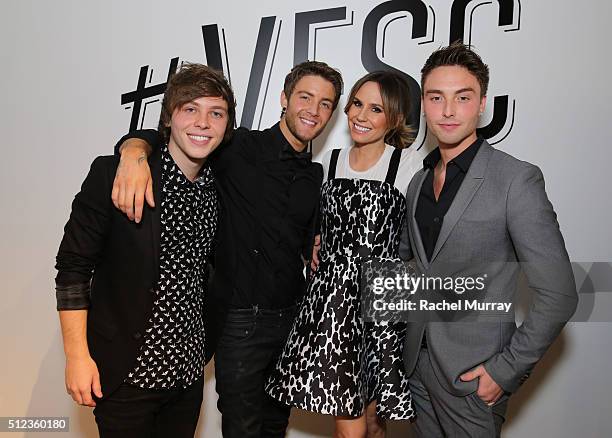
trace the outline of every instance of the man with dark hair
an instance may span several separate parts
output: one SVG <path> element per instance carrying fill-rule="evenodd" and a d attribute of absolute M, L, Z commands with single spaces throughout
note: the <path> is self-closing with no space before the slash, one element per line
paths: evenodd
<path fill-rule="evenodd" d="M 166 141 L 148 160 L 154 176 L 153 188 L 161 207 L 144 209 L 141 224 L 130 223 L 110 202 L 112 183 L 119 161 L 115 156 L 99 157 L 91 164 L 91 169 L 72 205 L 72 211 L 57 256 L 56 294 L 66 356 L 66 389 L 78 404 L 93 407 L 101 437 L 194 437 L 202 400 L 205 345 L 203 313 L 206 290 L 206 262 L 211 254 L 217 226 L 218 201 L 211 170 L 206 164 L 207 158 L 232 130 L 235 102 L 232 90 L 222 75 L 204 65 L 188 64 L 170 79 L 163 101 L 161 127 L 167 135 Z"/>
<path fill-rule="evenodd" d="M 444 67 L 461 66 L 470 72 L 477 81 L 480 87 L 480 98 L 485 98 L 487 95 L 489 80 L 489 69 L 478 54 L 460 42 L 456 42 L 445 48 L 440 49 L 432 53 L 421 70 L 421 88 L 423 93 L 425 82 L 427 78 L 433 70 L 439 67 Z"/>
<path fill-rule="evenodd" d="M 513 304 L 521 267 L 535 293 L 533 303 L 521 326 L 517 328 L 512 318 L 490 317 L 483 322 L 431 322 L 409 324 L 404 351 L 405 368 L 411 375 L 410 385 L 417 413 L 415 430 L 418 437 L 499 437 L 510 393 L 515 392 L 556 337 L 575 310 L 577 296 L 572 270 L 554 210 L 546 195 L 542 173 L 537 167 L 493 148 L 477 134 L 478 120 L 485 107 L 489 70 L 477 54 L 463 44 L 456 43 L 432 53 L 422 71 L 422 106 L 429 130 L 435 135 L 439 146 L 424 159 L 423 169 L 414 176 L 407 191 L 408 216 L 402 239 L 401 253 L 407 259 L 414 257 L 418 268 L 424 273 L 438 277 L 475 277 L 485 275 L 487 287 L 485 301 Z"/>
<path fill-rule="evenodd" d="M 211 163 L 218 185 L 222 204 L 208 313 L 212 318 L 209 354 L 215 351 L 215 371 L 224 438 L 284 437 L 291 408 L 274 400 L 264 392 L 264 385 L 282 350 L 293 321 L 296 303 L 305 291 L 304 260 L 310 258 L 321 183 L 323 175 L 322 166 L 311 162 L 311 154 L 306 152 L 307 144 L 322 132 L 338 103 L 342 88 L 341 74 L 324 63 L 313 61 L 296 65 L 287 76 L 281 98 L 281 122 L 263 131 L 236 129 L 231 141 L 220 148 Z M 139 220 L 144 191 L 148 204 L 153 202 L 152 195 L 146 187 L 151 178 L 144 159 L 150 145 L 157 147 L 160 140 L 156 131 L 140 131 L 123 138 L 133 137 L 144 139 L 148 143 L 132 138 L 122 147 L 122 166 L 117 174 L 113 199 L 116 205 L 132 219 Z"/>

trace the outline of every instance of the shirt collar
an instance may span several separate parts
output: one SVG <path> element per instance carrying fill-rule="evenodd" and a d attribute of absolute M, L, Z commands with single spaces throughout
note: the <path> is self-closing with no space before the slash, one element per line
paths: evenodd
<path fill-rule="evenodd" d="M 277 123 L 271 128 L 275 144 L 280 145 L 279 149 L 279 160 L 288 160 L 295 159 L 303 161 L 311 161 L 312 157 L 312 153 L 307 151 L 308 148 L 306 148 L 301 152 L 296 151 L 285 137 L 282 132 L 280 128 L 280 123 Z"/>
<path fill-rule="evenodd" d="M 180 169 L 170 154 L 166 144 L 162 148 L 162 172 L 164 173 L 167 180 L 172 182 L 177 189 L 182 190 L 191 190 L 196 186 L 202 188 L 213 183 L 213 178 L 211 170 L 207 162 L 205 163 L 200 170 L 196 178 L 193 182 L 188 179 Z"/>
<path fill-rule="evenodd" d="M 479 149 L 484 139 L 482 137 L 478 137 L 469 147 L 456 157 L 449 162 L 456 165 L 462 172 L 467 173 L 471 164 Z M 423 161 L 423 165 L 424 169 L 433 169 L 441 158 L 439 147 L 428 154 Z"/>

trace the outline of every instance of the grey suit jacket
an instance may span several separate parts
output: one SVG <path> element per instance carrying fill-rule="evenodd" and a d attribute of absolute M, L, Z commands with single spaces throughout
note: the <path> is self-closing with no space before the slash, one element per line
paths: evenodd
<path fill-rule="evenodd" d="M 532 305 L 522 325 L 517 328 L 515 322 L 445 322 L 409 323 L 404 349 L 405 367 L 410 374 L 415 367 L 424 330 L 426 327 L 429 353 L 434 371 L 440 382 L 449 392 L 459 396 L 468 394 L 477 390 L 477 381 L 462 382 L 458 376 L 481 364 L 505 391 L 514 392 L 554 340 L 575 310 L 577 303 L 577 294 L 572 270 L 553 207 L 547 197 L 541 171 L 535 166 L 517 159 L 492 147 L 485 140 L 479 149 L 453 202 L 444 218 L 439 237 L 430 261 L 426 257 L 415 216 L 419 194 L 428 171 L 423 169 L 416 173 L 407 189 L 408 213 L 403 233 L 400 253 L 405 260 L 414 257 L 417 267 L 425 273 L 443 272 L 452 266 L 453 275 L 478 276 L 476 269 L 486 262 L 488 273 L 488 300 L 512 302 L 516 293 L 520 262 L 530 287 L 535 293 Z"/>

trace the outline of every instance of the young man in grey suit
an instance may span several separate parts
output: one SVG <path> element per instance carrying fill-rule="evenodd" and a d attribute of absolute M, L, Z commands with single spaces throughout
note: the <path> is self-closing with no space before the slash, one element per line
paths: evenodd
<path fill-rule="evenodd" d="M 542 173 L 536 166 L 517 159 L 494 148 L 476 134 L 477 125 L 485 107 L 489 75 L 488 68 L 477 54 L 463 44 L 456 43 L 432 53 L 422 70 L 422 106 L 429 130 L 436 136 L 439 146 L 425 158 L 423 168 L 414 176 L 407 190 L 408 214 L 402 241 L 402 255 L 407 258 L 414 257 L 417 267 L 426 274 L 469 276 L 487 275 L 487 302 L 513 302 L 521 265 L 534 294 L 534 300 L 520 328 L 512 321 L 489 320 L 485 322 L 415 322 L 409 324 L 404 351 L 405 366 L 411 375 L 411 388 L 418 415 L 415 430 L 418 437 L 499 437 L 509 395 L 515 392 L 557 336 L 574 311 L 577 303 L 577 295 L 571 267 L 554 210 L 546 195 Z"/>

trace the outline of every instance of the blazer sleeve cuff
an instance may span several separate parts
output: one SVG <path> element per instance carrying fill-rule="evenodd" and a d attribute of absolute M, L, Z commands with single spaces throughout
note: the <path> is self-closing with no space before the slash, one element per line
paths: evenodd
<path fill-rule="evenodd" d="M 56 284 L 56 290 L 57 310 L 77 310 L 88 309 L 90 306 L 90 282 L 84 282 L 84 283 L 65 285 Z"/>
<path fill-rule="evenodd" d="M 491 377 L 505 392 L 514 393 L 527 378 L 529 374 L 527 373 L 518 373 L 517 376 L 516 366 L 508 362 L 502 354 L 498 354 L 483 364 L 484 368 Z"/>

